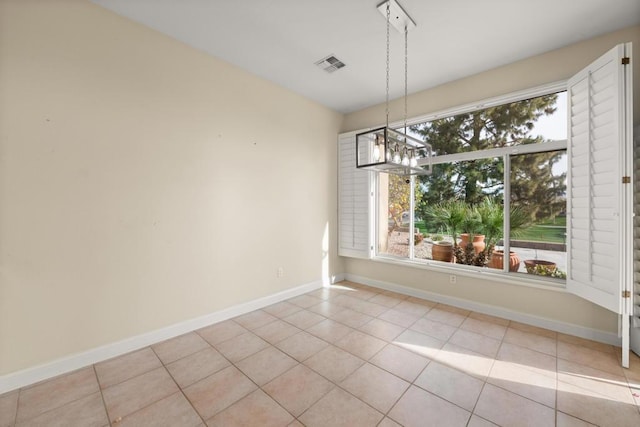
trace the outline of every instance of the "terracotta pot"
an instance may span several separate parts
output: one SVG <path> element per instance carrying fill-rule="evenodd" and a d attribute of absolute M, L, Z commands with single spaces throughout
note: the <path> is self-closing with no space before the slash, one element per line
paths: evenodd
<path fill-rule="evenodd" d="M 527 272 L 531 274 L 536 274 L 536 266 L 540 266 L 547 270 L 550 273 L 556 270 L 557 267 L 556 264 L 550 261 L 542 260 L 525 260 L 524 262 Z"/>
<path fill-rule="evenodd" d="M 453 258 L 453 245 L 449 242 L 435 242 L 432 246 L 432 259 L 438 261 L 448 262 L 452 262 Z"/>
<path fill-rule="evenodd" d="M 504 250 L 494 250 L 492 254 L 491 258 L 489 262 L 489 267 L 497 269 L 503 269 Z M 510 251 L 509 255 L 509 272 L 517 272 L 519 268 L 520 262 L 518 255 L 514 252 Z"/>
<path fill-rule="evenodd" d="M 484 250 L 486 246 L 484 241 L 485 237 L 484 235 L 477 234 L 473 236 L 473 241 L 471 242 L 474 248 L 475 253 L 478 254 Z M 459 235 L 461 239 L 460 246 L 464 249 L 469 242 L 469 233 L 463 233 Z"/>

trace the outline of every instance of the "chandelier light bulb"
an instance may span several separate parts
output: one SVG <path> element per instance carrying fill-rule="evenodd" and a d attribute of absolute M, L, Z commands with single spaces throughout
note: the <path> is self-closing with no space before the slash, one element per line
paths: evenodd
<path fill-rule="evenodd" d="M 380 151 L 380 147 L 378 144 L 374 144 L 372 156 L 374 161 L 376 162 L 380 161 L 381 152 Z"/>
<path fill-rule="evenodd" d="M 409 163 L 410 168 L 411 167 L 417 167 L 417 160 L 414 149 L 413 151 L 412 149 Z"/>
<path fill-rule="evenodd" d="M 407 148 L 404 148 L 401 164 L 404 166 L 409 166 L 410 162 L 408 154 Z"/>
<path fill-rule="evenodd" d="M 400 164 L 401 162 L 401 158 L 399 148 L 397 144 L 396 144 L 393 151 L 393 163 Z"/>

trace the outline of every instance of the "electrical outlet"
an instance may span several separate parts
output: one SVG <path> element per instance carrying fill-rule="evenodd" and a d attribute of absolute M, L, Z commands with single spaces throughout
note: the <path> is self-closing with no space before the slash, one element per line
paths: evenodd
<path fill-rule="evenodd" d="M 451 285 L 452 284 L 456 284 L 457 280 L 457 279 L 456 275 L 450 275 L 449 280 Z"/>
<path fill-rule="evenodd" d="M 284 276 L 284 271 L 283 267 L 278 267 L 277 272 L 277 277 L 280 278 Z"/>

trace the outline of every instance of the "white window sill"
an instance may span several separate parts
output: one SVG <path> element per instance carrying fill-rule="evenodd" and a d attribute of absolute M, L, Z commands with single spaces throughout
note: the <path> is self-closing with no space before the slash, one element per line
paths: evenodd
<path fill-rule="evenodd" d="M 371 258 L 372 261 L 385 263 L 400 266 L 420 269 L 442 273 L 468 277 L 511 284 L 519 286 L 524 286 L 553 291 L 566 292 L 566 281 L 564 280 L 551 278 L 529 274 L 517 273 L 508 273 L 494 269 L 469 266 L 458 264 L 427 260 L 423 261 L 418 261 L 390 256 L 378 255 Z"/>

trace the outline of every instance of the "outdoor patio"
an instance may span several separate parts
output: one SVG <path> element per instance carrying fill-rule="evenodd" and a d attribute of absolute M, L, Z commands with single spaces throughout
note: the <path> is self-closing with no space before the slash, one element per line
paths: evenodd
<path fill-rule="evenodd" d="M 511 251 L 516 253 L 521 261 L 518 273 L 527 273 L 525 266 L 523 261 L 531 259 L 551 261 L 556 264 L 557 268 L 563 272 L 567 271 L 566 251 L 560 251 L 519 247 L 512 246 Z M 409 253 L 409 233 L 394 231 L 389 236 L 388 249 L 383 253 L 400 257 L 408 257 Z M 416 245 L 414 249 L 414 255 L 416 259 L 432 259 L 431 250 L 433 242 L 428 239 L 426 239 Z M 496 249 L 503 249 L 500 245 Z"/>

